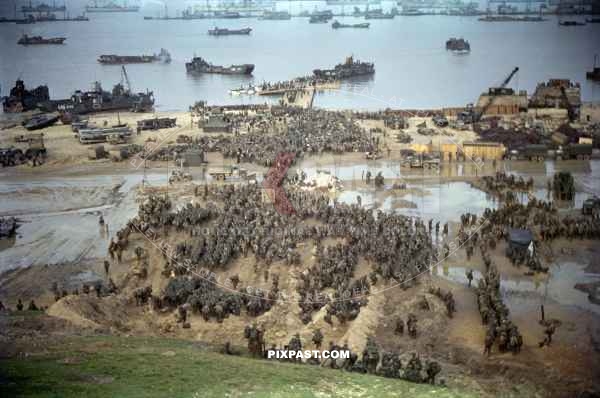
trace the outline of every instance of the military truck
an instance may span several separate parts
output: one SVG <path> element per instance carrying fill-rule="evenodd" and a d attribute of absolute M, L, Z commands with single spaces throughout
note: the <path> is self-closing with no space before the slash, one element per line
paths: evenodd
<path fill-rule="evenodd" d="M 582 207 L 582 214 L 585 215 L 591 215 L 600 213 L 600 199 L 596 196 L 591 197 L 593 198 L 589 198 L 584 201 Z"/>
<path fill-rule="evenodd" d="M 583 160 L 590 160 L 592 155 L 592 144 L 568 144 L 567 146 L 561 147 L 557 150 L 556 155 L 556 160 L 568 160 L 572 159 Z"/>
<path fill-rule="evenodd" d="M 440 169 L 440 159 L 435 157 L 430 156 L 426 156 L 422 154 L 410 156 L 403 159 L 401 163 L 401 167 L 415 168 L 432 169 Z"/>
<path fill-rule="evenodd" d="M 513 149 L 508 152 L 507 157 L 511 160 L 522 160 L 539 161 L 543 161 L 547 158 L 548 148 L 545 144 L 531 144 L 517 149 Z"/>

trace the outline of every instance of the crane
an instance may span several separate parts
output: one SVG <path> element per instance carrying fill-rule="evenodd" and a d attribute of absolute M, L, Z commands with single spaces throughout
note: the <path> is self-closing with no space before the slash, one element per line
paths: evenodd
<path fill-rule="evenodd" d="M 514 76 L 519 70 L 519 67 L 515 67 L 507 77 L 503 81 L 500 86 L 496 87 L 490 87 L 488 93 L 489 100 L 481 110 L 480 112 L 473 112 L 473 122 L 478 122 L 483 116 L 489 108 L 493 103 L 496 97 L 502 95 L 510 95 L 514 94 L 514 90 L 506 87 Z"/>
<path fill-rule="evenodd" d="M 126 84 L 128 93 L 131 93 L 131 85 L 124 65 L 122 65 L 122 81 L 124 80 Z"/>

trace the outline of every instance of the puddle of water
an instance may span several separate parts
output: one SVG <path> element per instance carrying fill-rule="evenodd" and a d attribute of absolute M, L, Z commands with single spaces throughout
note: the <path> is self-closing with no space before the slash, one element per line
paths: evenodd
<path fill-rule="evenodd" d="M 575 284 L 594 282 L 600 280 L 600 274 L 585 273 L 585 265 L 573 262 L 564 262 L 560 264 L 554 263 L 550 265 L 547 279 L 541 280 L 525 276 L 518 278 L 508 278 L 501 275 L 501 293 L 512 314 L 526 312 L 532 307 L 536 307 L 544 302 L 544 297 L 548 300 L 567 306 L 574 306 L 600 314 L 600 306 L 589 302 L 587 293 L 574 289 Z M 432 269 L 432 274 L 436 275 L 460 284 L 467 285 L 466 267 L 449 267 L 441 265 Z M 476 286 L 479 279 L 483 277 L 479 271 L 473 270 L 474 276 L 473 284 Z"/>

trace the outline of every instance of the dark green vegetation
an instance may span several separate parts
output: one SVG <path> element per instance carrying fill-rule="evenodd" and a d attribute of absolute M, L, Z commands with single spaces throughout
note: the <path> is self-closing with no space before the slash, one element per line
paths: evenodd
<path fill-rule="evenodd" d="M 255 397 L 327 397 L 331 396 L 350 397 L 468 397 L 476 395 L 437 386 L 415 384 L 400 380 L 388 379 L 306 365 L 297 365 L 218 354 L 197 343 L 161 338 L 100 336 L 102 337 L 75 337 L 39 342 L 29 355 L 0 360 L 0 397 L 129 397 L 219 397 L 251 395 Z"/>

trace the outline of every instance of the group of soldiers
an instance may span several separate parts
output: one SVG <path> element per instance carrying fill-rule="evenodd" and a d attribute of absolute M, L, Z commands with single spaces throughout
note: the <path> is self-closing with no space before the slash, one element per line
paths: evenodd
<path fill-rule="evenodd" d="M 490 192 L 498 195 L 502 194 L 506 191 L 530 191 L 533 187 L 534 181 L 531 176 L 527 181 L 521 176 L 517 177 L 513 174 L 507 174 L 507 173 L 498 171 L 494 176 L 485 176 L 481 177 L 481 181 L 483 184 L 483 188 L 486 192 Z"/>
<path fill-rule="evenodd" d="M 314 356 L 306 359 L 306 363 L 316 365 L 353 372 L 373 374 L 389 378 L 402 378 L 411 382 L 435 384 L 435 379 L 441 370 L 439 363 L 433 360 L 429 360 L 423 365 L 417 353 L 413 352 L 403 369 L 400 354 L 394 352 L 382 352 L 378 346 L 373 336 L 368 336 L 361 357 L 350 349 L 346 342 L 340 347 L 331 340 L 328 349 L 330 353 L 334 351 L 347 351 L 349 354 L 347 358 L 327 358 L 322 360 Z M 244 335 L 248 342 L 248 350 L 252 356 L 267 358 L 266 344 L 264 336 L 265 332 L 263 328 L 254 324 L 245 326 Z M 290 339 L 289 343 L 283 346 L 281 350 L 298 352 L 303 350 L 302 340 L 298 332 Z M 315 350 L 321 350 L 323 336 L 320 329 L 315 329 L 312 338 Z M 279 360 L 302 363 L 301 359 L 293 357 Z M 271 345 L 270 350 L 278 351 L 277 345 Z"/>
<path fill-rule="evenodd" d="M 188 204 L 176 211 L 171 211 L 171 202 L 163 196 L 151 196 L 140 205 L 139 214 L 120 230 L 109 248 L 110 253 L 120 258 L 120 252 L 128 248 L 128 237 L 131 232 L 139 231 L 149 235 L 168 234 L 170 229 L 189 232 L 190 238 L 174 246 L 174 250 L 163 252 L 165 267 L 163 275 L 172 277 L 158 302 L 174 308 L 189 301 L 192 310 L 202 313 L 205 317 L 220 320 L 229 314 L 238 314 L 243 307 L 252 315 L 259 315 L 268 310 L 279 295 L 278 286 L 274 283 L 269 290 L 253 289 L 240 283 L 231 293 L 209 283 L 189 276 L 200 268 L 217 269 L 225 267 L 236 258 L 254 256 L 257 270 L 279 260 L 291 265 L 298 259 L 297 244 L 310 240 L 315 241 L 315 264 L 301 274 L 298 289 L 302 311 L 302 322 L 309 323 L 313 312 L 327 305 L 326 321 L 331 323 L 334 315 L 341 324 L 357 317 L 361 306 L 366 304 L 370 286 L 381 278 L 385 281 L 392 279 L 405 285 L 428 266 L 433 254 L 430 235 L 425 224 L 421 220 L 379 211 L 376 215 L 360 206 L 336 203 L 331 207 L 329 197 L 322 193 L 290 190 L 287 195 L 295 211 L 293 215 L 284 215 L 263 204 L 260 188 L 252 185 L 238 186 L 210 186 L 203 192 L 208 202 L 205 206 Z M 366 277 L 351 280 L 360 256 L 373 264 L 374 271 Z M 345 239 L 344 243 L 328 246 L 322 245 L 322 240 L 329 237 Z M 303 223 L 306 218 L 316 219 L 319 223 Z M 223 203 L 222 207 L 211 203 L 212 198 Z M 323 290 L 333 288 L 333 294 L 325 295 Z M 139 261 L 145 261 L 144 256 L 135 254 Z M 238 297 L 237 292 L 245 293 Z"/>

